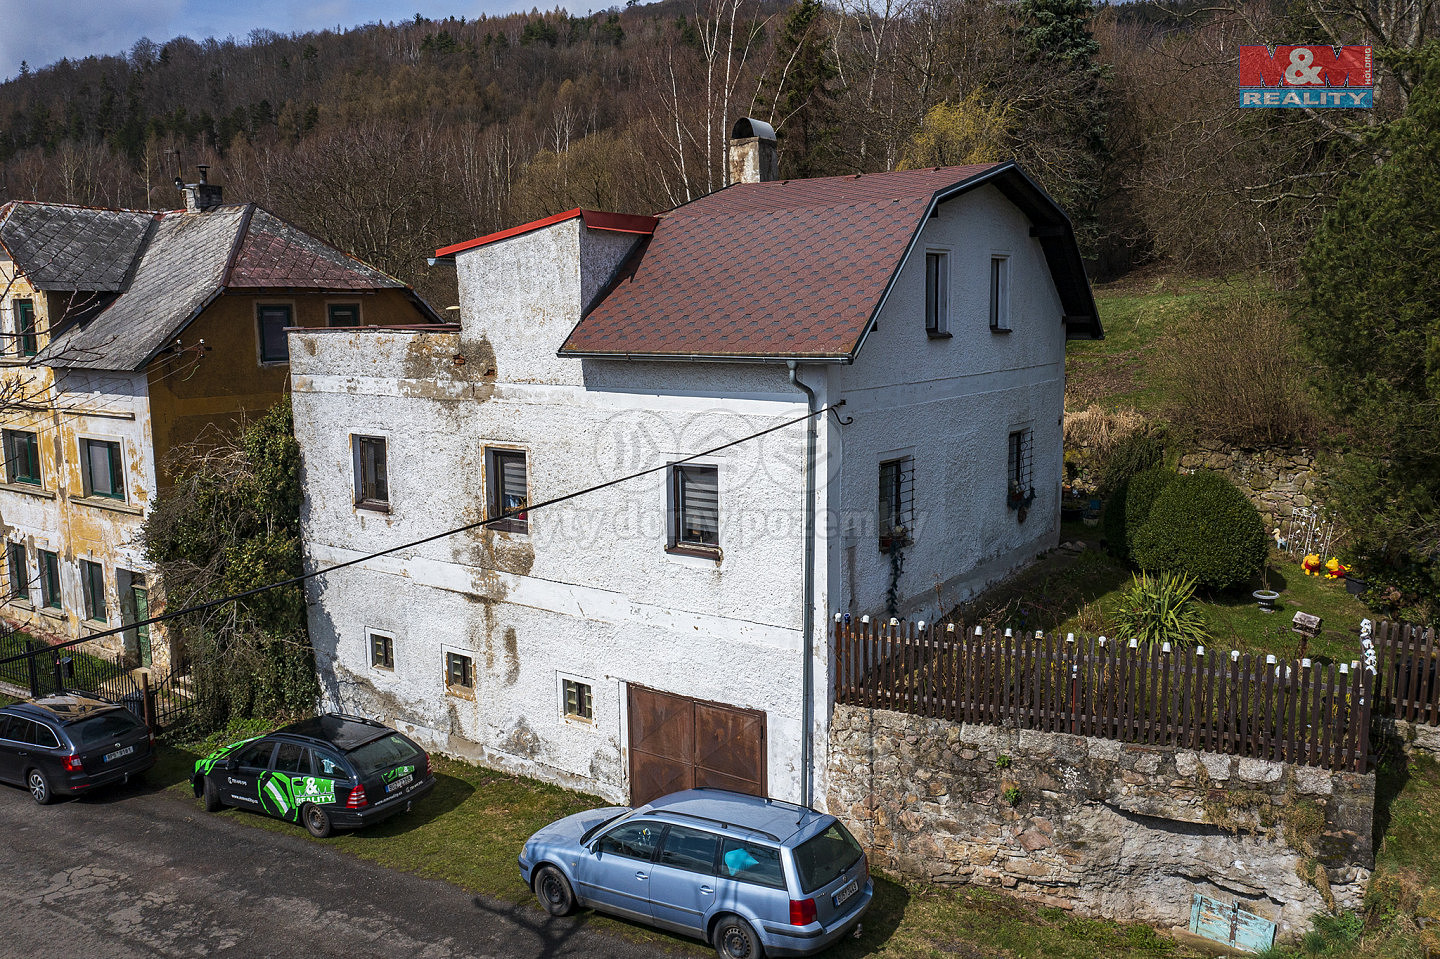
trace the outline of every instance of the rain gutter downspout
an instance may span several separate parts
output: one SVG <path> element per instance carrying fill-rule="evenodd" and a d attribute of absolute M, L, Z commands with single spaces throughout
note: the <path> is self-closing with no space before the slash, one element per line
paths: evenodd
<path fill-rule="evenodd" d="M 815 476 L 817 451 L 816 396 L 814 391 L 798 379 L 798 362 L 790 359 L 788 365 L 790 383 L 806 393 L 808 408 L 805 477 L 804 533 L 805 538 L 803 568 L 802 607 L 802 684 L 801 805 L 808 807 L 813 805 L 812 761 L 814 712 L 813 639 L 814 621 L 815 537 Z"/>

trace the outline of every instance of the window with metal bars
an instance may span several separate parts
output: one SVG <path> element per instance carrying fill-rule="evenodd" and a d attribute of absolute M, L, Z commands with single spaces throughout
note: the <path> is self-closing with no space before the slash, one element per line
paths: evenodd
<path fill-rule="evenodd" d="M 897 546 L 904 546 L 912 540 L 910 534 L 913 521 L 913 502 L 914 468 L 913 457 L 907 456 L 879 463 L 879 549 L 886 552 Z"/>
<path fill-rule="evenodd" d="M 718 468 L 714 466 L 682 465 L 671 465 L 670 500 L 670 535 L 668 547 L 673 552 L 697 554 L 712 557 L 717 555 L 719 550 L 718 529 Z"/>
<path fill-rule="evenodd" d="M 453 652 L 445 651 L 445 673 L 447 686 L 456 689 L 473 691 L 475 683 L 474 668 L 472 657 Z"/>
<path fill-rule="evenodd" d="M 566 718 L 578 719 L 588 722 L 593 721 L 592 688 L 589 684 L 569 679 L 562 680 L 564 714 Z"/>
<path fill-rule="evenodd" d="M 488 467 L 487 478 L 488 515 L 495 516 L 520 510 L 517 514 L 492 523 L 490 528 L 502 531 L 528 533 L 528 512 L 523 510 L 528 504 L 528 477 L 526 452 L 518 450 L 492 448 L 487 450 Z"/>
<path fill-rule="evenodd" d="M 388 473 L 386 459 L 386 440 L 382 438 L 353 435 L 352 441 L 355 475 L 355 506 L 363 508 L 385 510 L 389 508 L 388 491 Z"/>
<path fill-rule="evenodd" d="M 1030 428 L 1010 432 L 1008 444 L 1007 493 L 1010 500 L 1027 500 L 1032 494 L 1033 486 L 1031 468 L 1032 462 L 1033 432 Z"/>
<path fill-rule="evenodd" d="M 371 651 L 371 662 L 373 667 L 389 670 L 394 670 L 394 640 L 392 636 L 373 632 L 369 634 Z"/>

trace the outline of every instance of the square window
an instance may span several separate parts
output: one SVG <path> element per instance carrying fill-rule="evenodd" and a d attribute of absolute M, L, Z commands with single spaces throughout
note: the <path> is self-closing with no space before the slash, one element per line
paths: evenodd
<path fill-rule="evenodd" d="M 1033 430 L 1023 429 L 1009 433 L 1007 472 L 1007 495 L 1013 503 L 1026 499 L 1031 495 L 1032 485 L 1031 471 L 1033 438 Z"/>
<path fill-rule="evenodd" d="M 60 581 L 59 559 L 56 553 L 43 550 L 39 552 L 40 580 L 42 595 L 42 601 L 45 607 L 55 609 L 63 609 Z"/>
<path fill-rule="evenodd" d="M 1010 330 L 1009 305 L 1009 256 L 996 256 L 991 257 L 989 310 L 990 326 L 993 331 L 1006 331 Z"/>
<path fill-rule="evenodd" d="M 718 467 L 687 465 L 671 465 L 670 500 L 670 548 L 679 552 L 698 551 L 705 555 L 713 556 L 719 553 L 718 528 Z"/>
<path fill-rule="evenodd" d="M 925 315 L 926 331 L 930 337 L 944 337 L 949 335 L 948 314 L 948 295 L 949 261 L 948 254 L 944 252 L 927 252 L 926 257 Z"/>
<path fill-rule="evenodd" d="M 589 722 L 593 722 L 592 688 L 589 684 L 569 679 L 562 679 L 563 700 L 562 707 L 565 717 Z"/>
<path fill-rule="evenodd" d="M 82 439 L 80 442 L 85 495 L 125 501 L 126 496 L 119 442 Z"/>
<path fill-rule="evenodd" d="M 327 313 L 328 327 L 357 327 L 361 325 L 360 318 L 360 305 L 356 303 L 349 303 L 343 304 L 333 303 L 327 305 Z"/>
<path fill-rule="evenodd" d="M 447 651 L 445 657 L 446 683 L 448 687 L 465 690 L 473 691 L 475 683 L 473 661 L 471 657 L 456 653 Z"/>
<path fill-rule="evenodd" d="M 37 433 L 4 429 L 3 434 L 7 481 L 13 484 L 41 485 L 40 463 Z"/>
<path fill-rule="evenodd" d="M 86 619 L 98 622 L 108 622 L 108 612 L 106 604 L 104 571 L 102 565 L 83 559 L 80 562 Z"/>
<path fill-rule="evenodd" d="M 497 516 L 507 513 L 515 514 L 490 524 L 490 528 L 503 531 L 528 533 L 528 514 L 524 509 L 529 503 L 526 455 L 524 451 L 496 449 L 487 449 L 488 467 L 487 499 L 488 515 Z"/>
<path fill-rule="evenodd" d="M 10 582 L 10 594 L 12 598 L 28 600 L 30 595 L 29 590 L 29 582 L 28 559 L 26 547 L 20 543 L 8 543 L 7 548 L 7 563 Z"/>
<path fill-rule="evenodd" d="M 355 476 L 355 505 L 363 508 L 388 509 L 388 474 L 386 460 L 386 440 L 382 438 L 361 436 L 352 436 Z"/>
<path fill-rule="evenodd" d="M 34 302 L 28 299 L 15 300 L 16 329 L 18 350 L 21 355 L 27 357 L 34 357 L 38 351 L 38 341 Z"/>
<path fill-rule="evenodd" d="M 288 342 L 285 328 L 294 326 L 292 306 L 286 304 L 262 304 L 257 307 L 261 363 L 288 362 Z"/>
<path fill-rule="evenodd" d="M 373 632 L 369 634 L 371 653 L 371 664 L 375 667 L 390 670 L 394 670 L 394 640 L 392 636 Z"/>
<path fill-rule="evenodd" d="M 913 488 L 914 472 L 913 457 L 906 456 L 881 463 L 879 467 L 879 544 L 881 551 L 887 552 L 896 547 L 908 544 L 911 540 L 910 533 L 913 520 Z"/>

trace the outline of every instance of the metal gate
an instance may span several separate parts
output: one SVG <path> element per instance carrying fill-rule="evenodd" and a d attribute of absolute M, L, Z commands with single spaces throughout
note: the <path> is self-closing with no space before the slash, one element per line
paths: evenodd
<path fill-rule="evenodd" d="M 766 715 L 763 711 L 743 709 L 628 685 L 628 718 L 631 805 L 638 806 L 673 791 L 703 786 L 726 789 L 759 796 L 768 796 L 766 762 Z"/>

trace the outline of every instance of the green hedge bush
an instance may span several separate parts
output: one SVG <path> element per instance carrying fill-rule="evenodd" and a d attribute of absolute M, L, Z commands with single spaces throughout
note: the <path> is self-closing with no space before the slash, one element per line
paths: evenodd
<path fill-rule="evenodd" d="M 1217 473 L 1207 472 L 1174 476 L 1154 500 L 1148 515 L 1129 540 L 1132 559 L 1141 569 L 1153 572 L 1183 573 L 1193 577 L 1199 585 L 1217 590 L 1245 583 L 1260 570 L 1268 556 L 1269 541 L 1263 520 L 1255 506 L 1228 479 Z"/>
<path fill-rule="evenodd" d="M 1102 522 L 1102 527 L 1109 551 L 1118 558 L 1128 560 L 1132 558 L 1136 533 L 1146 521 L 1158 496 L 1178 475 L 1162 466 L 1158 466 L 1138 472 L 1120 484 L 1107 504 Z"/>

